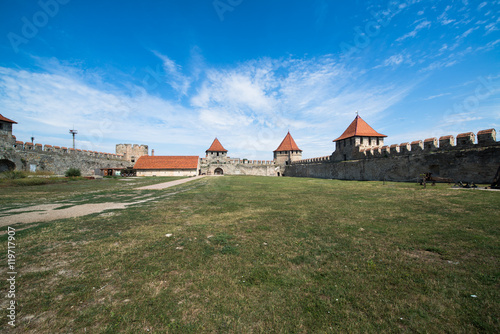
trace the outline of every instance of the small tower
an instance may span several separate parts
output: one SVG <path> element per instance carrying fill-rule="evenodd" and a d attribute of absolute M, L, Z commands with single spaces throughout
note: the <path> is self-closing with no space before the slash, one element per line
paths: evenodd
<path fill-rule="evenodd" d="M 135 163 L 139 157 L 146 155 L 148 155 L 148 145 L 128 144 L 117 144 L 116 147 L 116 154 L 123 155 L 124 159 L 133 163 Z M 152 151 L 152 155 L 154 155 L 154 151 Z"/>
<path fill-rule="evenodd" d="M 222 145 L 216 137 L 209 149 L 206 150 L 206 158 L 208 162 L 217 162 L 226 161 L 227 159 L 227 152 L 228 152 Z"/>
<path fill-rule="evenodd" d="M 2 140 L 10 143 L 11 142 L 15 142 L 15 141 L 12 135 L 12 126 L 13 124 L 17 124 L 18 123 L 5 117 L 0 114 L 0 136 L 4 139 Z"/>
<path fill-rule="evenodd" d="M 279 146 L 274 152 L 274 158 L 275 164 L 280 165 L 289 165 L 293 161 L 302 160 L 302 150 L 298 148 L 298 147 L 291 135 L 289 131 Z"/>
<path fill-rule="evenodd" d="M 336 149 L 333 155 L 334 161 L 351 160 L 357 158 L 357 154 L 360 149 L 365 149 L 375 147 L 380 147 L 384 145 L 384 137 L 388 137 L 377 132 L 370 126 L 358 115 L 349 126 L 342 135 L 333 141 L 336 143 Z"/>

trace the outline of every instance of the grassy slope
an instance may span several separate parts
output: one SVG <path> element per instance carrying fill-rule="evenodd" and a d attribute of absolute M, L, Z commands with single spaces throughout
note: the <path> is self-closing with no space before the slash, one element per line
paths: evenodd
<path fill-rule="evenodd" d="M 495 332 L 499 330 L 499 219 L 500 194 L 483 191 L 452 190 L 443 185 L 422 190 L 418 185 L 374 182 L 351 182 L 300 178 L 226 177 L 206 178 L 154 194 L 164 194 L 188 188 L 192 189 L 144 206 L 134 207 L 111 216 L 96 215 L 43 224 L 18 232 L 18 272 L 19 332 L 41 332 L 78 331 L 114 333 L 139 331 L 192 333 L 205 332 L 390 332 L 451 332 L 456 333 Z M 6 254 L 6 235 L 0 237 L 0 252 Z M 6 290 L 6 280 L 1 280 L 0 289 Z M 58 193 L 45 193 L 48 201 Z M 7 328 L 4 316 L 1 328 Z"/>

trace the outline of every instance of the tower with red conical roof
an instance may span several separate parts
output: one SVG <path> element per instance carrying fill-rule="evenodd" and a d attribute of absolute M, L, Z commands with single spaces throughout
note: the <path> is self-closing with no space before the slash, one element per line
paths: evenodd
<path fill-rule="evenodd" d="M 274 152 L 274 160 L 275 164 L 280 165 L 289 165 L 293 161 L 302 160 L 302 150 L 298 147 L 289 131 L 279 146 Z"/>
<path fill-rule="evenodd" d="M 386 135 L 381 134 L 376 131 L 369 125 L 358 115 L 340 137 L 332 141 L 336 143 L 336 149 L 333 155 L 334 160 L 351 160 L 356 158 L 356 155 L 360 149 L 365 149 L 375 147 L 380 147 L 384 145 L 384 139 Z"/>
<path fill-rule="evenodd" d="M 212 161 L 218 161 L 218 162 L 227 160 L 227 152 L 229 152 L 225 149 L 217 138 L 215 138 L 212 144 L 209 149 L 206 150 L 206 158 L 209 162 Z"/>

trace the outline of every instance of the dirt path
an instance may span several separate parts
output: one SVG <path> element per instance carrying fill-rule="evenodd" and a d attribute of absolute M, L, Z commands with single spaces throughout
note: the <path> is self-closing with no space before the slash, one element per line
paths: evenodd
<path fill-rule="evenodd" d="M 71 203 L 55 204 L 47 204 L 14 209 L 0 212 L 0 227 L 20 223 L 26 223 L 43 222 L 61 219 L 78 217 L 101 212 L 106 210 L 125 209 L 131 205 L 138 204 L 158 199 L 158 196 L 153 196 L 132 202 L 121 203 L 119 202 L 112 202 L 75 205 L 71 207 L 59 209 L 61 207 L 67 206 Z M 197 176 L 197 177 L 178 180 L 137 188 L 137 190 L 158 190 L 167 188 L 195 180 L 204 176 Z M 167 194 L 172 195 L 177 193 Z"/>
<path fill-rule="evenodd" d="M 51 204 L 34 206 L 16 209 L 5 211 L 0 214 L 0 227 L 20 223 L 27 223 L 51 221 L 53 220 L 77 217 L 114 209 L 124 209 L 131 205 L 148 201 L 155 198 L 128 203 L 112 203 L 114 202 L 90 204 L 76 205 L 72 207 L 61 209 L 57 208 L 65 206 L 69 204 Z"/>
<path fill-rule="evenodd" d="M 181 184 L 188 182 L 205 177 L 203 174 L 202 176 L 198 176 L 190 178 L 177 180 L 163 183 L 156 184 L 148 186 L 141 187 L 135 189 L 142 190 L 159 190 L 167 188 Z"/>

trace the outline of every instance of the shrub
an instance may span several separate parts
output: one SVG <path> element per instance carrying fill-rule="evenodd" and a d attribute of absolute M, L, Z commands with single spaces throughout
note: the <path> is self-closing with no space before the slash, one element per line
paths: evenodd
<path fill-rule="evenodd" d="M 23 171 L 11 170 L 13 171 L 8 171 L 1 173 L 0 174 L 1 178 L 10 179 L 18 179 L 25 178 L 27 177 L 26 173 L 22 172 Z"/>
<path fill-rule="evenodd" d="M 81 171 L 79 169 L 75 168 L 70 168 L 65 172 L 65 176 L 68 177 L 77 177 L 81 176 Z"/>

